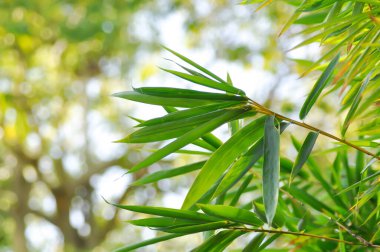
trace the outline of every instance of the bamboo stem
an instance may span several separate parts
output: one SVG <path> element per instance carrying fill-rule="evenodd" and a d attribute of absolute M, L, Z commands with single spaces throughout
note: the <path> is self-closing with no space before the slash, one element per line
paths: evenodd
<path fill-rule="evenodd" d="M 320 133 L 320 134 L 335 140 L 349 146 L 358 150 L 378 160 L 380 160 L 380 156 L 375 155 L 377 154 L 372 153 L 361 147 L 353 144 L 347 141 L 329 133 L 315 127 L 306 123 L 295 120 L 292 119 L 277 113 L 271 110 L 252 100 L 250 100 L 252 108 L 253 108 L 260 113 L 266 114 L 269 115 L 274 115 L 275 117 L 280 119 L 291 123 L 307 129 Z"/>
<path fill-rule="evenodd" d="M 302 236 L 313 238 L 323 239 L 337 242 L 344 243 L 350 245 L 354 245 L 363 246 L 367 247 L 380 248 L 380 246 L 369 243 L 365 243 L 365 244 L 360 243 L 360 244 L 348 241 L 342 240 L 335 238 L 317 235 L 312 234 L 308 233 L 302 233 L 289 231 L 270 229 L 259 229 L 240 227 L 231 227 L 228 229 L 236 230 L 240 230 L 246 232 L 251 232 L 270 233 L 283 234 L 287 235 Z"/>

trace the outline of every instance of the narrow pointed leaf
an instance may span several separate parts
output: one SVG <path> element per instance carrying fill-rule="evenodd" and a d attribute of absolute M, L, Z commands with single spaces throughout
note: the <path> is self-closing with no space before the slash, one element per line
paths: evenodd
<path fill-rule="evenodd" d="M 316 132 L 310 132 L 307 136 L 297 156 L 293 166 L 292 169 L 291 173 L 290 182 L 292 181 L 294 177 L 298 174 L 302 167 L 306 162 L 310 154 L 317 139 L 319 134 Z"/>
<path fill-rule="evenodd" d="M 231 206 L 235 206 L 238 202 L 241 196 L 244 192 L 246 188 L 247 188 L 253 177 L 253 175 L 251 174 L 247 176 L 241 185 L 229 204 Z"/>
<path fill-rule="evenodd" d="M 238 157 L 241 155 L 262 136 L 262 127 L 265 118 L 261 117 L 247 125 L 235 134 L 225 143 L 221 147 L 217 149 L 206 163 L 192 185 L 186 197 L 182 207 L 184 209 L 190 208 L 194 204 L 201 198 L 203 194 L 207 192 L 212 186 Z"/>
<path fill-rule="evenodd" d="M 170 106 L 188 108 L 207 105 L 213 103 L 213 101 L 207 100 L 196 99 L 174 98 L 167 98 L 163 99 L 162 97 L 153 96 L 149 95 L 145 95 L 134 91 L 124 91 L 126 92 L 122 92 L 114 94 L 112 95 L 115 97 L 121 98 L 133 101 L 135 101 L 148 104 L 164 106 Z"/>
<path fill-rule="evenodd" d="M 245 233 L 244 231 L 234 230 L 224 230 L 220 232 L 219 232 L 208 239 L 202 244 L 196 248 L 191 251 L 193 252 L 215 252 L 224 251 L 225 248 L 234 240 Z"/>
<path fill-rule="evenodd" d="M 246 111 L 246 109 L 232 109 L 227 111 L 223 114 L 213 119 L 186 133 L 174 141 L 149 156 L 143 161 L 131 168 L 130 172 L 134 172 L 150 165 L 158 161 L 183 147 L 197 139 L 207 133 L 210 132 L 225 123 L 229 121 L 240 114 Z"/>
<path fill-rule="evenodd" d="M 247 101 L 246 97 L 228 94 L 214 93 L 210 92 L 198 91 L 189 89 L 185 89 L 166 87 L 143 87 L 141 88 L 134 88 L 134 92 L 135 91 L 142 94 L 160 97 L 171 98 L 180 98 L 197 99 L 206 100 L 227 101 Z M 198 78 L 203 78 L 202 76 Z"/>
<path fill-rule="evenodd" d="M 156 182 L 160 180 L 169 178 L 185 174 L 200 169 L 205 164 L 205 160 L 200 162 L 195 163 L 188 165 L 187 165 L 173 169 L 160 171 L 155 172 L 137 180 L 130 185 L 132 186 L 138 186 L 150 183 Z"/>
<path fill-rule="evenodd" d="M 278 201 L 279 189 L 280 162 L 279 152 L 280 142 L 280 135 L 279 131 L 275 126 L 274 122 L 275 118 L 274 116 L 267 116 L 265 123 L 264 140 L 264 150 L 263 177 L 263 197 L 265 209 L 266 218 L 269 226 L 271 226 L 273 219 L 275 215 Z"/>
<path fill-rule="evenodd" d="M 243 105 L 244 104 L 238 101 L 231 101 L 229 102 L 221 102 L 219 103 L 202 106 L 191 108 L 184 110 L 182 110 L 174 111 L 164 116 L 156 118 L 151 119 L 140 123 L 137 127 L 149 126 L 176 121 L 187 118 L 211 112 L 217 110 L 230 107 L 241 105 Z"/>
<path fill-rule="evenodd" d="M 218 222 L 204 223 L 205 224 L 191 225 L 182 227 L 178 227 L 159 229 L 161 230 L 170 233 L 195 233 L 202 232 L 210 230 L 215 230 L 223 228 L 225 228 L 236 225 L 236 224 L 228 222 L 229 221 L 216 221 Z"/>
<path fill-rule="evenodd" d="M 139 248 L 154 244 L 164 241 L 176 238 L 182 236 L 187 235 L 185 234 L 168 234 L 170 235 L 166 235 L 154 238 L 138 243 L 134 244 L 124 247 L 117 249 L 113 252 L 126 252 L 135 250 Z"/>
<path fill-rule="evenodd" d="M 144 143 L 153 142 L 171 139 L 176 138 L 197 127 L 200 125 L 209 121 L 213 118 L 215 118 L 226 113 L 228 110 L 218 110 L 211 112 L 197 116 L 182 119 L 175 121 L 160 124 L 146 127 L 140 129 L 134 132 L 125 138 L 117 141 L 117 142 L 128 143 Z"/>
<path fill-rule="evenodd" d="M 202 211 L 208 215 L 217 217 L 223 219 L 232 221 L 238 223 L 247 224 L 252 226 L 256 226 L 258 227 L 263 225 L 264 224 L 256 215 L 256 214 L 247 210 L 238 208 L 237 207 L 222 205 L 215 205 L 197 204 L 201 209 Z"/>
<path fill-rule="evenodd" d="M 247 152 L 247 153 L 240 157 L 231 167 L 228 171 L 219 185 L 213 197 L 213 198 L 228 190 L 244 176 L 253 165 L 260 159 L 264 152 L 264 141 L 262 137 L 258 142 L 253 145 Z M 290 124 L 282 122 L 280 125 L 280 133 L 282 133 Z"/>
<path fill-rule="evenodd" d="M 309 112 L 312 107 L 321 93 L 328 83 L 330 78 L 331 77 L 335 67 L 339 60 L 340 54 L 338 54 L 329 64 L 316 83 L 310 93 L 302 107 L 299 115 L 300 119 L 304 119 Z"/>
<path fill-rule="evenodd" d="M 177 71 L 161 68 L 163 70 L 193 83 L 208 87 L 214 89 L 223 91 L 234 94 L 243 95 L 245 93 L 241 90 L 224 83 L 220 83 L 210 79 L 199 76 L 193 76 L 193 75 Z"/>
<path fill-rule="evenodd" d="M 194 67 L 218 81 L 224 83 L 224 80 L 219 77 L 210 71 L 203 67 L 186 57 L 173 50 L 168 48 L 168 47 L 163 46 L 163 48 L 175 55 L 190 65 Z"/>
<path fill-rule="evenodd" d="M 365 90 L 370 80 L 371 74 L 372 76 L 373 71 L 371 71 L 366 77 L 363 82 L 363 83 L 360 87 L 360 88 L 356 94 L 349 111 L 344 121 L 342 131 L 342 135 L 344 136 L 351 122 L 353 117 L 354 117 L 358 107 L 361 100 L 363 91 Z"/>
<path fill-rule="evenodd" d="M 266 235 L 265 233 L 260 233 L 253 237 L 252 239 L 248 244 L 243 250 L 242 252 L 250 252 L 257 251 L 257 250 L 264 239 Z"/>
<path fill-rule="evenodd" d="M 147 214 L 160 216 L 164 217 L 168 217 L 180 219 L 200 221 L 207 222 L 219 221 L 222 219 L 192 211 L 186 210 L 182 210 L 170 208 L 160 207 L 143 206 L 135 205 L 131 205 L 111 204 L 119 208 L 127 210 L 134 212 L 144 213 Z"/>
<path fill-rule="evenodd" d="M 192 225 L 202 223 L 204 221 L 188 220 L 179 219 L 167 217 L 155 217 L 153 218 L 148 218 L 135 220 L 127 221 L 131 224 L 136 226 L 151 227 L 167 227 L 177 225 Z"/>

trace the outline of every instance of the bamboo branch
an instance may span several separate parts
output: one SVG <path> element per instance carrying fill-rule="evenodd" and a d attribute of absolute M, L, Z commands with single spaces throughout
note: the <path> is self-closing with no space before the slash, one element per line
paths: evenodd
<path fill-rule="evenodd" d="M 359 146 L 353 144 L 347 141 L 329 133 L 315 127 L 306 123 L 297 121 L 277 113 L 271 110 L 252 100 L 250 100 L 252 108 L 256 110 L 257 112 L 269 115 L 273 115 L 277 118 L 291 123 L 307 129 L 313 131 L 320 133 L 320 134 L 335 140 L 349 146 L 358 150 L 380 161 L 380 157 L 375 154 L 370 152 Z"/>
<path fill-rule="evenodd" d="M 302 236 L 306 237 L 322 239 L 343 243 L 350 245 L 365 246 L 365 247 L 380 248 L 380 246 L 368 243 L 363 244 L 361 243 L 356 243 L 335 238 L 317 235 L 312 234 L 308 233 L 302 233 L 289 231 L 270 229 L 257 229 L 241 227 L 231 227 L 227 229 L 238 230 L 240 230 L 244 232 L 249 232 L 270 233 L 283 234 L 287 235 Z"/>

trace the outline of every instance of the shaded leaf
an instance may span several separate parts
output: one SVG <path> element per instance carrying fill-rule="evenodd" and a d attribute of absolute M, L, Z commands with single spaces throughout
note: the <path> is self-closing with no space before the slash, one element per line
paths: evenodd
<path fill-rule="evenodd" d="M 297 175 L 307 160 L 309 156 L 318 137 L 319 133 L 315 132 L 310 132 L 307 136 L 296 158 L 294 165 L 293 164 L 290 180 L 289 182 L 291 182 L 293 178 Z"/>

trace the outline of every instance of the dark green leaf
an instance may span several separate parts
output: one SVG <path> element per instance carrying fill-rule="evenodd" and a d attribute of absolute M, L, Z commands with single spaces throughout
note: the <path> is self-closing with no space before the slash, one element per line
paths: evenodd
<path fill-rule="evenodd" d="M 201 209 L 202 211 L 208 215 L 214 216 L 223 219 L 232 221 L 238 223 L 246 224 L 254 226 L 261 226 L 264 224 L 254 213 L 247 210 L 242 209 L 230 206 L 220 205 L 213 205 L 197 204 Z"/>
<path fill-rule="evenodd" d="M 330 78 L 332 75 L 334 69 L 339 60 L 340 54 L 339 54 L 334 57 L 334 58 L 329 64 L 318 80 L 309 94 L 305 102 L 302 107 L 299 115 L 300 119 L 304 119 L 309 112 L 312 107 L 321 93 L 328 83 Z"/>
<path fill-rule="evenodd" d="M 317 132 L 310 132 L 307 136 L 298 154 L 292 169 L 290 180 L 290 182 L 291 182 L 293 178 L 297 175 L 307 160 L 319 135 Z"/>
<path fill-rule="evenodd" d="M 156 182 L 160 180 L 169 178 L 173 177 L 192 172 L 193 171 L 200 169 L 205 164 L 205 160 L 200 162 L 195 163 L 188 165 L 187 165 L 173 169 L 160 171 L 155 172 L 137 180 L 132 183 L 131 186 L 138 186 L 150 183 Z"/>
<path fill-rule="evenodd" d="M 133 101 L 155 105 L 166 106 L 170 106 L 188 108 L 207 105 L 213 103 L 213 101 L 207 100 L 194 99 L 174 98 L 167 98 L 163 99 L 162 97 L 153 96 L 149 95 L 145 95 L 134 91 L 124 91 L 126 92 L 122 92 L 114 94 L 113 95 L 113 96 Z"/>

